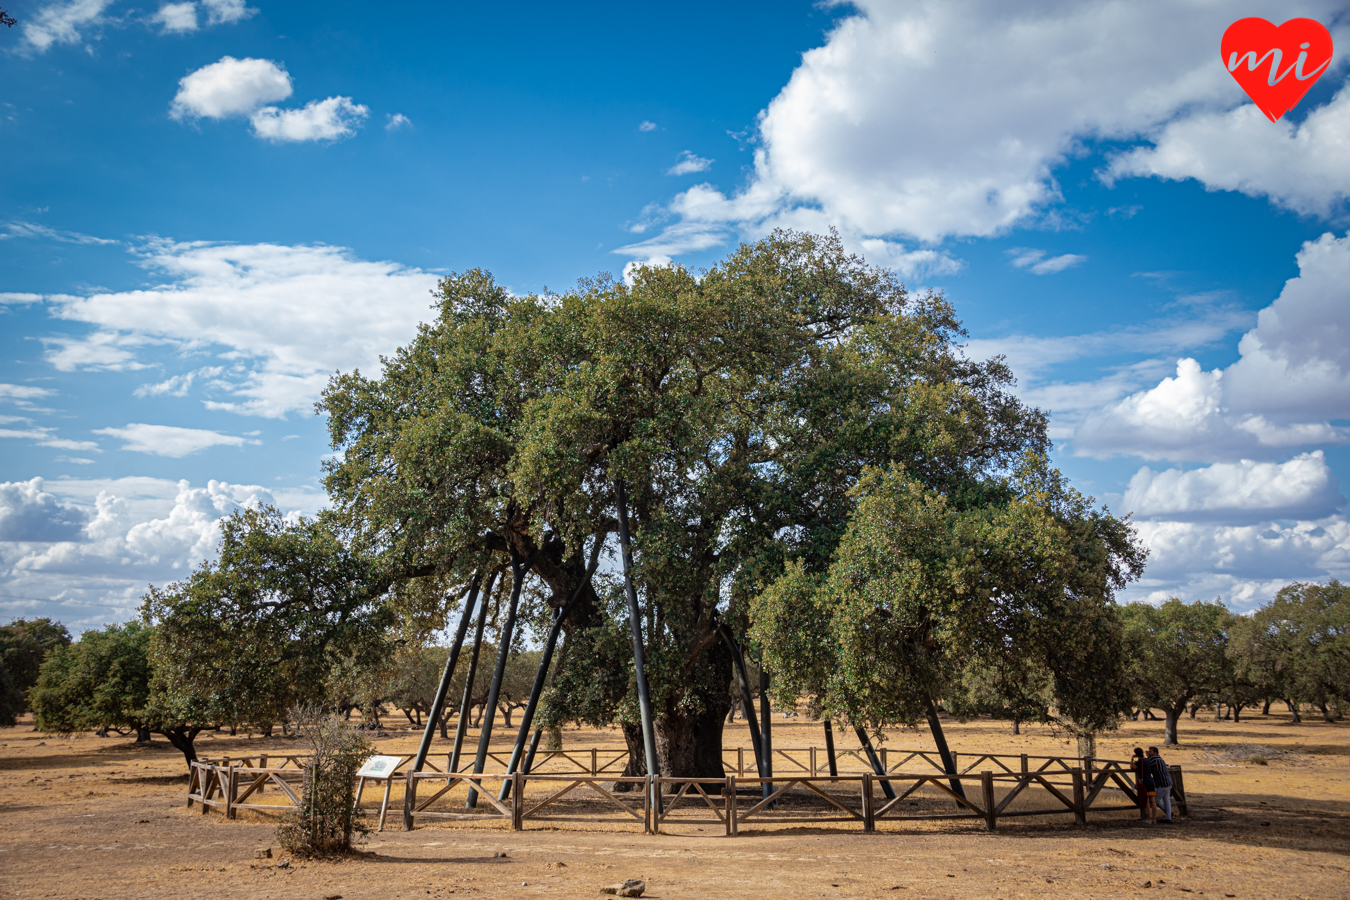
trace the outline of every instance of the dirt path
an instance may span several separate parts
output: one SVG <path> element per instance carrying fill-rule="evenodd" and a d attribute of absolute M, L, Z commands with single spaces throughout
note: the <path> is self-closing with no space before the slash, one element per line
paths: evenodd
<path fill-rule="evenodd" d="M 1079 828 L 1021 821 L 988 833 L 968 822 L 863 835 L 855 828 L 742 833 L 739 837 L 542 830 L 520 832 L 426 826 L 372 835 L 361 857 L 340 862 L 255 861 L 254 849 L 275 845 L 270 822 L 230 821 L 184 807 L 183 757 L 164 744 L 138 749 L 129 739 L 41 736 L 26 725 L 0 731 L 0 897 L 137 898 L 428 898 L 462 894 L 486 897 L 596 897 L 599 887 L 631 877 L 646 879 L 651 900 L 694 898 L 1072 898 L 1139 896 L 1350 899 L 1350 727 L 1317 723 L 1295 726 L 1275 715 L 1239 724 L 1184 720 L 1181 746 L 1165 755 L 1184 767 L 1194 814 L 1171 828 L 1116 821 Z M 959 752 L 1064 753 L 1065 746 L 1040 729 L 1014 738 L 1003 723 L 950 724 L 950 738 Z M 200 740 L 202 755 L 280 753 L 293 746 L 284 740 L 225 736 Z M 1103 757 L 1128 755 L 1128 747 L 1160 739 L 1160 723 L 1129 723 L 1098 750 Z M 776 746 L 818 745 L 817 725 L 774 722 Z M 617 745 L 614 733 L 567 732 L 567 746 Z M 382 752 L 412 751 L 417 737 L 403 732 L 377 741 Z M 1268 765 L 1254 765 L 1236 748 L 1243 743 L 1269 748 Z M 921 734 L 894 735 L 891 746 L 926 746 Z M 733 726 L 727 742 L 743 737 Z"/>

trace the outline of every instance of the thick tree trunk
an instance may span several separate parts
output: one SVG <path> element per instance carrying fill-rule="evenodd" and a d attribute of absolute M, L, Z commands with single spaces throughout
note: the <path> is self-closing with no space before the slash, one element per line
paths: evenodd
<path fill-rule="evenodd" d="M 1262 710 L 1261 715 L 1266 716 L 1270 715 L 1270 709 L 1272 701 L 1269 697 L 1263 700 L 1263 706 Z"/>
<path fill-rule="evenodd" d="M 1012 733 L 1015 735 L 1021 735 L 1020 721 L 1020 717 L 1014 716 L 1012 720 Z"/>
<path fill-rule="evenodd" d="M 1293 717 L 1293 723 L 1301 723 L 1302 721 L 1299 709 L 1299 704 L 1296 704 L 1290 700 L 1286 699 L 1285 701 L 1287 706 Z"/>
<path fill-rule="evenodd" d="M 1175 745 L 1178 743 L 1177 738 L 1177 726 L 1181 711 L 1185 708 L 1183 703 L 1182 705 L 1165 708 L 1164 745 Z"/>
<path fill-rule="evenodd" d="M 644 743 L 641 725 L 637 723 L 625 723 L 620 723 L 620 729 L 623 735 L 628 753 L 628 762 L 622 773 L 622 777 L 641 777 L 647 774 Z M 614 786 L 615 791 L 623 792 L 637 790 L 637 785 L 630 783 L 619 783 Z"/>
<path fill-rule="evenodd" d="M 151 732 L 149 728 L 137 727 L 136 730 L 137 736 L 136 743 L 138 744 L 151 742 Z"/>
<path fill-rule="evenodd" d="M 174 728 L 160 729 L 159 731 L 174 747 L 182 752 L 185 758 L 185 762 L 190 772 L 191 768 L 191 763 L 197 761 L 198 757 L 194 744 L 195 738 L 201 729 L 197 727 L 178 726 Z"/>
<path fill-rule="evenodd" d="M 717 706 L 692 716 L 665 716 L 657 718 L 654 723 L 658 761 L 662 774 L 678 777 L 703 777 L 720 778 L 725 777 L 721 753 L 725 711 L 725 706 Z"/>

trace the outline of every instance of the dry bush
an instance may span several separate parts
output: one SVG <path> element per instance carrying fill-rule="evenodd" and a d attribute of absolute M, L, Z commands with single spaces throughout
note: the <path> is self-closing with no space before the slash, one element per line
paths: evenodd
<path fill-rule="evenodd" d="M 306 857 L 340 855 L 350 852 L 354 838 L 362 838 L 369 830 L 357 817 L 354 807 L 354 784 L 357 772 L 373 750 L 365 737 L 336 713 L 324 710 L 312 703 L 293 709 L 291 715 L 298 735 L 310 745 L 314 755 L 305 770 L 300 808 L 284 817 L 277 827 L 277 837 L 283 848 L 294 855 Z"/>

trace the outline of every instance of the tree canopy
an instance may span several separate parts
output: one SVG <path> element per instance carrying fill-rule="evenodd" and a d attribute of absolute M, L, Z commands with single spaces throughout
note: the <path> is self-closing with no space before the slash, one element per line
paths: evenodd
<path fill-rule="evenodd" d="M 830 566 L 813 572 L 801 561 L 751 603 L 753 633 L 784 697 L 817 695 L 825 713 L 874 729 L 927 721 L 936 728 L 938 700 L 953 693 L 963 675 L 985 672 L 986 690 L 1010 703 L 1025 705 L 1038 690 L 1047 692 L 1064 723 L 1088 735 L 1112 726 L 1127 703 L 1112 593 L 1141 572 L 1144 556 L 1128 524 L 1092 507 L 1035 453 L 1029 453 L 1011 476 L 993 475 L 949 495 L 929 488 L 900 467 L 869 471 L 853 492 L 859 502 Z"/>
<path fill-rule="evenodd" d="M 901 466 L 929 489 L 951 495 L 1047 446 L 1042 414 L 1021 405 L 1009 391 L 1012 376 L 1000 361 L 969 361 L 956 344 L 962 333 L 949 304 L 938 293 L 912 297 L 892 275 L 845 253 L 837 238 L 781 232 L 741 249 L 700 276 L 677 266 L 637 269 L 631 286 L 600 277 L 564 294 L 514 296 L 477 269 L 441 281 L 437 316 L 372 379 L 355 372 L 335 377 L 322 399 L 336 454 L 325 479 L 339 519 L 357 541 L 405 575 L 450 574 L 465 582 L 489 553 L 542 551 L 534 570 L 549 586 L 555 609 L 584 581 L 584 541 L 615 529 L 613 479 L 624 478 L 631 496 L 637 583 L 646 617 L 648 675 L 663 742 L 688 746 L 694 729 L 719 742 L 731 665 L 716 630 L 722 621 L 744 628 L 748 600 L 780 574 L 787 559 L 801 559 L 812 571 L 826 567 L 855 504 L 850 492 L 867 466 Z M 627 614 L 586 586 L 565 627 L 612 630 Z M 694 774 L 701 763 L 667 755 L 663 765 Z M 595 665 L 583 652 L 570 654 L 577 665 Z"/>

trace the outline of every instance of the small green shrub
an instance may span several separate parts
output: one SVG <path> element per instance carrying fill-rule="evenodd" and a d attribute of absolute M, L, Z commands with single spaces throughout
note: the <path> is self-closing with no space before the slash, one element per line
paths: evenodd
<path fill-rule="evenodd" d="M 326 713 L 312 707 L 295 710 L 292 714 L 299 734 L 310 743 L 314 755 L 305 770 L 300 808 L 284 817 L 277 827 L 277 838 L 282 847 L 293 855 L 307 857 L 340 855 L 350 852 L 354 838 L 362 838 L 369 830 L 357 817 L 354 808 L 354 792 L 356 773 L 371 753 L 371 747 L 366 738 L 336 713 Z"/>
<path fill-rule="evenodd" d="M 1261 755 L 1252 755 L 1248 761 L 1254 765 L 1265 766 L 1269 765 L 1267 759 Z"/>

